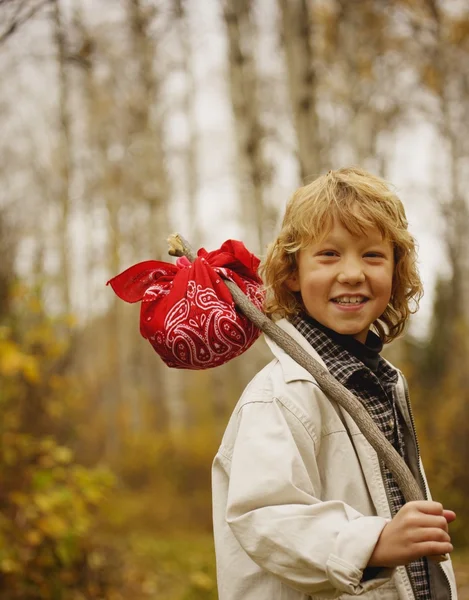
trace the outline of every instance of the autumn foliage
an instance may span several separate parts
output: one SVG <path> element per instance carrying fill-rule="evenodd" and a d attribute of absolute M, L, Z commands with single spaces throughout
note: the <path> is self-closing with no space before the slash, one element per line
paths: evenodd
<path fill-rule="evenodd" d="M 83 393 L 78 383 L 68 372 L 68 354 L 71 345 L 66 334 L 70 324 L 46 316 L 33 291 L 18 285 L 15 289 L 10 313 L 0 324 L 0 407 L 2 415 L 0 422 L 0 587 L 0 596 L 6 600 L 26 600 L 122 598 L 123 576 L 115 567 L 121 561 L 115 551 L 95 541 L 93 534 L 99 507 L 116 482 L 108 468 L 88 468 L 78 463 L 72 449 L 74 432 L 70 417 L 74 405 Z"/>

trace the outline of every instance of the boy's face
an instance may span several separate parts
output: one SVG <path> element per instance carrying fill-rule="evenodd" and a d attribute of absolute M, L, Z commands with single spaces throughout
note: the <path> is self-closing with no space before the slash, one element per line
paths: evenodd
<path fill-rule="evenodd" d="M 324 240 L 299 251 L 297 258 L 298 270 L 286 281 L 290 290 L 300 292 L 305 307 L 309 315 L 325 326 L 341 334 L 351 335 L 361 342 L 365 342 L 370 325 L 383 314 L 390 300 L 392 287 L 394 265 L 393 248 L 391 242 L 384 241 L 378 229 L 372 227 L 359 237 L 354 237 L 340 222 L 335 222 L 333 228 Z"/>

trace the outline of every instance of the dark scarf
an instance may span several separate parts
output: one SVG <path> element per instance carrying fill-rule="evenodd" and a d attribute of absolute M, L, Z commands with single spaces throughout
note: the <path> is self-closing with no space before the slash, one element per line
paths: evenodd
<path fill-rule="evenodd" d="M 381 349 L 383 348 L 383 341 L 373 332 L 369 330 L 365 343 L 358 341 L 351 335 L 341 334 L 323 325 L 307 314 L 302 314 L 300 317 L 309 322 L 315 327 L 322 331 L 343 348 L 352 354 L 367 366 L 371 370 L 377 372 Z"/>

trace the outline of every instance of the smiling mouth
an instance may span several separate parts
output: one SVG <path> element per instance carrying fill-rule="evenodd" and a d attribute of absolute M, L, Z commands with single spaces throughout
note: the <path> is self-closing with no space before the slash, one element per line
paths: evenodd
<path fill-rule="evenodd" d="M 352 297 L 346 296 L 339 297 L 330 299 L 334 303 L 343 306 L 355 306 L 363 304 L 367 302 L 370 298 L 363 296 L 356 296 Z"/>

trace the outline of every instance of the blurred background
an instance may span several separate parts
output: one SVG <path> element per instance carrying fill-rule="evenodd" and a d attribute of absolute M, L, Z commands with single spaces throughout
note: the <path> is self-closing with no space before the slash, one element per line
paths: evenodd
<path fill-rule="evenodd" d="M 469 434 L 469 222 L 467 192 L 469 181 L 469 7 L 466 0 L 0 0 L 0 483 L 0 595 L 3 600 L 213 600 L 217 598 L 211 527 L 210 467 L 231 411 L 249 378 L 271 358 L 261 339 L 243 356 L 218 369 L 193 373 L 167 369 L 138 331 L 139 306 L 119 302 L 105 282 L 134 263 L 149 259 L 168 260 L 166 236 L 178 230 L 196 246 L 214 250 L 227 238 L 242 239 L 251 250 L 262 257 L 293 189 L 330 169 L 357 164 L 393 181 L 406 207 L 411 228 L 418 241 L 426 294 L 405 338 L 389 346 L 387 355 L 409 378 L 423 458 L 435 498 L 459 514 L 452 530 L 461 594 L 469 598 L 468 438 Z"/>

